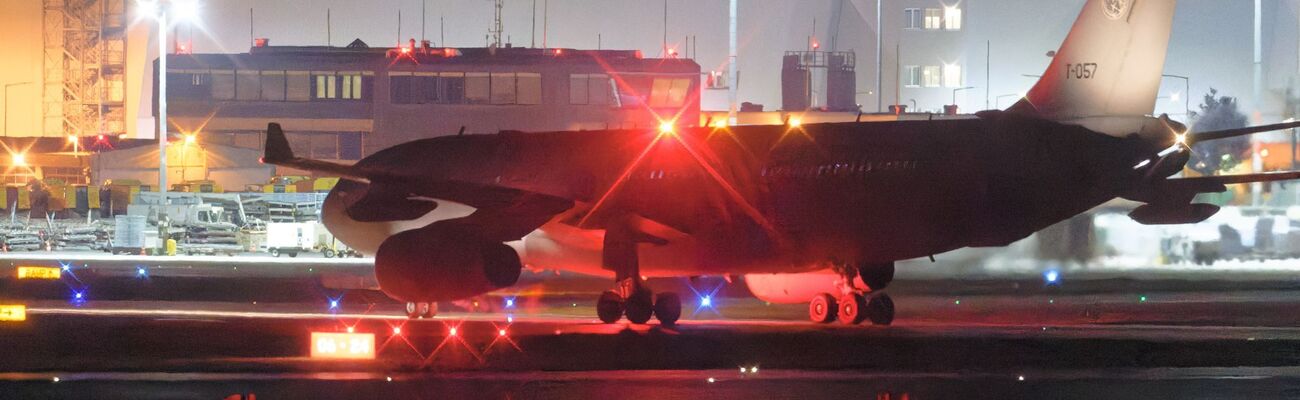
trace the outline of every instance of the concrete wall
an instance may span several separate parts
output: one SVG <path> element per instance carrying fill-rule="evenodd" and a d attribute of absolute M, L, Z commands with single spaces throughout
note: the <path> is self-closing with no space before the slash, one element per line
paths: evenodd
<path fill-rule="evenodd" d="M 7 109 L 8 119 L 3 124 L 8 126 L 8 136 L 38 136 L 41 131 L 42 51 L 42 23 L 41 0 L 5 0 L 0 2 L 0 67 L 0 86 L 23 82 L 31 83 L 9 86 L 7 102 L 0 98 L 0 107 Z"/>

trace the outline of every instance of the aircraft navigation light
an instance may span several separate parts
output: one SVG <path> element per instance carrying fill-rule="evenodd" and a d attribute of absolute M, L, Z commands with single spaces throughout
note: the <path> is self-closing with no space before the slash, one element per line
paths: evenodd
<path fill-rule="evenodd" d="M 1060 278 L 1059 271 L 1055 270 L 1049 270 L 1044 273 L 1044 279 L 1049 285 L 1058 283 Z"/>
<path fill-rule="evenodd" d="M 455 327 L 451 327 L 449 330 L 449 336 L 457 336 L 458 332 L 458 329 Z"/>
<path fill-rule="evenodd" d="M 498 331 L 499 335 L 500 336 L 506 336 L 507 332 L 505 329 L 501 329 Z"/>
<path fill-rule="evenodd" d="M 393 330 L 393 334 L 396 335 L 400 335 L 401 333 L 401 327 L 394 327 Z"/>

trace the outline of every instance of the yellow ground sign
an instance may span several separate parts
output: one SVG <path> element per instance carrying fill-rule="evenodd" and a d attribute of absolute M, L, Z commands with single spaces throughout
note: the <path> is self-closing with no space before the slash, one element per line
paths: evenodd
<path fill-rule="evenodd" d="M 26 321 L 26 309 L 24 305 L 0 305 L 0 321 Z"/>
<path fill-rule="evenodd" d="M 56 267 L 45 267 L 21 266 L 17 268 L 17 279 L 37 279 L 56 280 L 61 278 L 61 269 Z"/>
<path fill-rule="evenodd" d="M 344 333 L 322 332 L 311 332 L 311 358 L 320 359 L 373 359 L 375 355 L 375 344 L 374 333 Z"/>

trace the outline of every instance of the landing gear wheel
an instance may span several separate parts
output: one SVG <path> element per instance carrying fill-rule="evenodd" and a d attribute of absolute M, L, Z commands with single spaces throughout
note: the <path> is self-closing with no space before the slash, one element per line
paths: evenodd
<path fill-rule="evenodd" d="M 893 301 L 887 294 L 880 294 L 871 297 L 868 301 L 864 312 L 873 325 L 879 325 L 886 326 L 891 324 L 894 318 L 895 312 Z"/>
<path fill-rule="evenodd" d="M 599 319 L 606 324 L 611 324 L 617 322 L 622 316 L 624 312 L 624 303 L 622 297 L 615 291 L 610 290 L 604 292 L 600 297 L 596 308 Z"/>
<path fill-rule="evenodd" d="M 823 324 L 835 321 L 838 313 L 837 301 L 833 296 L 827 293 L 822 293 L 817 295 L 810 301 L 809 308 L 809 317 L 813 322 Z"/>
<path fill-rule="evenodd" d="M 405 310 L 407 315 L 409 319 L 414 319 L 419 318 L 420 314 L 417 303 L 415 302 L 407 302 Z"/>
<path fill-rule="evenodd" d="M 895 267 L 892 262 L 887 264 L 861 264 L 858 269 L 858 274 L 862 281 L 873 293 L 884 289 L 892 282 L 895 272 Z"/>
<path fill-rule="evenodd" d="M 855 325 L 863 322 L 866 318 L 865 312 L 863 311 L 866 305 L 866 297 L 860 293 L 855 292 L 844 295 L 838 300 L 838 313 L 837 317 L 840 323 L 846 325 Z"/>
<path fill-rule="evenodd" d="M 660 321 L 662 325 L 671 326 L 675 324 L 681 317 L 681 300 L 678 294 L 671 292 L 665 292 L 658 295 L 654 304 L 654 313 L 656 318 Z"/>
<path fill-rule="evenodd" d="M 644 324 L 648 322 L 653 315 L 654 311 L 653 297 L 650 291 L 646 290 L 635 290 L 626 300 L 624 310 L 625 315 L 629 321 L 635 324 Z"/>

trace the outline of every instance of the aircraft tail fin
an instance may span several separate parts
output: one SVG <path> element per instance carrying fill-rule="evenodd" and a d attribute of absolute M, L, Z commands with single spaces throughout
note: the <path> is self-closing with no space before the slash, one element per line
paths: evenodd
<path fill-rule="evenodd" d="M 1060 121 L 1100 117 L 1124 117 L 1149 115 L 1153 112 L 1162 76 L 1177 0 L 1088 0 L 1069 34 L 1041 78 L 1022 100 L 1007 110 Z"/>
<path fill-rule="evenodd" d="M 279 123 L 270 123 L 268 124 L 263 162 L 269 163 L 273 164 L 277 162 L 291 160 L 295 158 L 293 152 Z"/>

